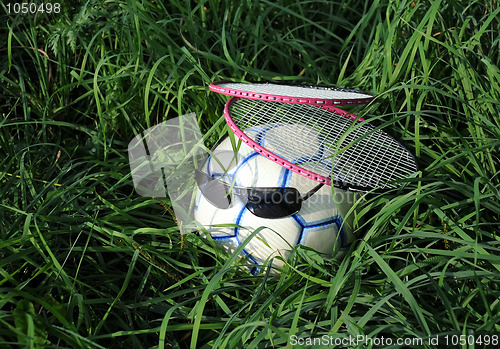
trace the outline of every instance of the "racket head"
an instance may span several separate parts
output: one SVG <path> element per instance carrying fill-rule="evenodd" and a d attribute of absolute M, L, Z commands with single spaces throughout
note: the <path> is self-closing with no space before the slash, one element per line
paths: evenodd
<path fill-rule="evenodd" d="M 320 183 L 346 190 L 362 192 L 382 192 L 399 187 L 393 181 L 407 178 L 419 170 L 414 155 L 391 136 L 352 114 L 331 106 L 317 106 L 258 101 L 244 98 L 233 97 L 226 103 L 224 113 L 225 119 L 230 128 L 242 141 L 267 158 L 292 171 Z"/>
<path fill-rule="evenodd" d="M 225 81 L 217 81 L 210 84 L 209 89 L 216 93 L 244 98 L 285 103 L 319 105 L 351 105 L 368 104 L 376 97 L 372 94 L 352 89 L 322 86 L 297 85 L 263 82 L 245 83 Z"/>

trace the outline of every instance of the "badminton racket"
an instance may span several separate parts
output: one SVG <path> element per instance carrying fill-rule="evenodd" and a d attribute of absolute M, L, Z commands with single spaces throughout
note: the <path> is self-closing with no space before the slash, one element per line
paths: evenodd
<path fill-rule="evenodd" d="M 347 190 L 364 192 L 373 191 L 383 191 L 397 188 L 402 180 L 409 177 L 418 170 L 415 158 L 407 149 L 391 136 L 354 115 L 332 106 L 318 106 L 303 104 L 280 103 L 235 97 L 231 97 L 226 104 L 224 112 L 226 122 L 237 136 L 256 151 L 282 166 L 317 182 Z"/>
<path fill-rule="evenodd" d="M 227 95 L 251 99 L 297 104 L 324 105 L 347 105 L 366 104 L 370 102 L 374 99 L 373 95 L 363 92 L 351 89 L 332 87 L 317 86 L 297 85 L 289 85 L 273 83 L 242 83 L 223 81 L 210 83 L 209 89 L 214 92 Z"/>

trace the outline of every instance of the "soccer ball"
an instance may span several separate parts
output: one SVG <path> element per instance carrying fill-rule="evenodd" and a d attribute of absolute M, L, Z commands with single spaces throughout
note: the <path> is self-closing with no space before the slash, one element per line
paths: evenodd
<path fill-rule="evenodd" d="M 342 257 L 355 239 L 353 231 L 353 214 L 346 215 L 356 199 L 355 193 L 338 189 L 325 185 L 303 202 L 300 211 L 288 216 L 277 218 L 263 218 L 255 215 L 247 209 L 244 201 L 235 196 L 229 207 L 223 209 L 215 206 L 208 200 L 199 188 L 196 197 L 194 218 L 202 224 L 215 242 L 231 254 L 256 228 L 265 227 L 243 248 L 242 257 L 248 258 L 252 273 L 256 274 L 267 259 L 279 255 L 286 259 L 291 248 L 298 244 L 307 246 L 326 256 Z M 289 170 L 268 159 L 244 143 L 239 143 L 239 149 L 234 149 L 230 138 L 226 138 L 212 151 L 212 155 L 202 164 L 200 170 L 212 177 L 236 187 L 296 187 L 302 195 L 308 192 L 319 183 Z M 244 131 L 248 136 L 256 136 L 262 146 L 268 149 L 272 147 L 273 132 L 289 132 L 291 127 L 305 127 L 297 125 L 265 125 Z M 297 158 L 287 160 L 298 165 L 305 159 L 319 153 L 319 145 L 313 149 L 297 149 Z M 284 262 L 274 257 L 273 267 L 280 269 Z M 296 146 L 293 139 L 289 139 L 290 147 Z M 332 165 L 325 161 L 327 168 Z M 236 226 L 226 226 L 232 223 Z"/>

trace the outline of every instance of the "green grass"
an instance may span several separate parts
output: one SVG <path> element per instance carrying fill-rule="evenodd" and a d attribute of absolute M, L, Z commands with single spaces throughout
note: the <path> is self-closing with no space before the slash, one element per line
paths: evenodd
<path fill-rule="evenodd" d="M 75 6 L 63 4 L 61 14 L 6 14 L 6 3 L 1 5 L 0 78 L 0 342 L 1 348 L 209 348 L 213 347 L 242 348 L 290 347 L 289 336 L 344 338 L 350 336 L 424 338 L 423 348 L 437 347 L 427 340 L 439 335 L 443 349 L 445 334 L 500 334 L 500 165 L 499 161 L 500 129 L 500 8 L 497 1 L 278 1 L 231 1 L 227 0 L 173 1 L 87 1 Z M 277 80 L 358 88 L 379 95 L 369 107 L 352 109 L 402 141 L 417 157 L 421 171 L 405 192 L 369 197 L 357 215 L 365 218 L 358 242 L 343 261 L 328 260 L 305 248 L 296 248 L 280 276 L 252 275 L 235 265 L 236 255 L 228 256 L 197 234 L 180 235 L 167 200 L 141 198 L 134 191 L 127 158 L 127 143 L 139 132 L 170 117 L 195 111 L 211 145 L 228 132 L 220 121 L 225 98 L 208 92 L 208 82 L 229 78 L 239 80 Z"/>

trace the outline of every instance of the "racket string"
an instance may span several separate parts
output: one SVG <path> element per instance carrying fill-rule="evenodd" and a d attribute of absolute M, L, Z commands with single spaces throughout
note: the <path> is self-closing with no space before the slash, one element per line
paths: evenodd
<path fill-rule="evenodd" d="M 363 155 L 368 153 L 366 146 L 364 150 L 359 150 L 361 142 L 355 143 L 350 152 L 342 152 L 339 163 L 345 166 L 341 166 L 349 169 L 348 176 L 354 182 L 356 178 L 366 178 L 362 183 L 356 183 L 365 186 L 374 186 L 382 182 L 388 182 L 393 180 L 402 178 L 407 174 L 416 170 L 416 166 L 406 166 L 411 162 L 403 162 L 403 156 L 408 153 L 401 145 L 380 130 L 375 130 L 372 126 L 366 125 L 372 129 L 368 133 L 368 138 L 372 144 L 379 145 L 376 149 L 376 153 L 371 153 L 363 157 Z M 350 143 L 363 136 L 365 132 L 359 132 L 362 128 L 357 128 L 347 136 L 344 142 Z M 397 173 L 398 165 L 402 165 L 402 170 Z M 390 164 L 393 170 L 390 172 L 386 171 Z M 349 162 L 355 164 L 354 166 L 346 166 Z M 396 154 L 400 155 L 398 159 L 394 160 Z M 386 164 L 382 169 L 380 164 Z M 390 187 L 395 187 L 391 184 Z M 346 159 L 345 154 L 348 155 Z M 354 173 L 351 169 L 354 169 Z"/>
<path fill-rule="evenodd" d="M 293 99 L 303 98 L 305 102 L 313 102 L 321 104 L 321 100 L 333 100 L 343 101 L 347 104 L 363 104 L 374 98 L 372 95 L 352 89 L 333 87 L 312 86 L 300 85 L 296 86 L 292 85 L 284 85 L 269 83 L 252 83 L 254 84 L 244 83 L 219 82 L 214 84 L 214 92 L 238 95 L 242 97 L 253 98 L 257 97 L 261 98 L 265 98 L 270 101 L 274 99 L 286 101 L 288 96 L 293 96 Z"/>
<path fill-rule="evenodd" d="M 382 151 L 385 145 L 386 145 L 384 141 L 388 141 L 386 137 L 382 142 L 381 146 L 377 148 L 375 155 L 371 157 L 371 162 L 366 166 L 372 171 L 365 171 L 368 173 L 372 173 L 371 177 L 367 178 L 367 180 L 371 185 L 379 183 L 383 181 L 387 182 L 391 180 L 391 176 L 384 176 L 384 171 L 380 169 L 380 165 L 383 161 L 386 165 L 385 169 L 391 161 L 392 157 L 396 153 L 395 151 L 383 152 Z M 377 143 L 381 137 L 382 133 L 378 133 L 376 141 Z M 380 155 L 376 164 L 374 163 L 376 160 L 378 155 Z M 389 153 L 389 159 L 385 154 Z M 392 185 L 387 185 L 390 187 L 395 187 Z"/>
<path fill-rule="evenodd" d="M 395 187 L 386 183 L 403 177 L 416 171 L 416 165 L 413 158 L 403 146 L 384 132 L 366 124 L 318 107 L 300 104 L 285 104 L 273 102 L 265 102 L 248 99 L 237 99 L 230 107 L 231 117 L 240 130 L 261 130 L 249 138 L 269 151 L 291 162 L 300 163 L 300 167 L 325 177 L 332 177 L 338 181 L 366 187 Z M 272 132 L 274 137 L 264 137 L 266 144 L 262 144 L 261 135 L 279 126 L 284 127 L 281 132 Z M 324 162 L 331 158 L 331 165 Z M 311 153 L 310 148 L 318 149 Z"/>
<path fill-rule="evenodd" d="M 362 154 L 362 152 L 358 150 L 360 143 L 355 143 L 353 142 L 364 134 L 357 125 L 353 125 L 353 121 L 348 119 L 342 116 L 336 118 L 334 124 L 327 133 L 325 139 L 330 139 L 334 140 L 336 144 L 334 148 L 330 148 L 327 155 L 332 158 L 333 166 L 335 168 L 344 168 L 348 171 L 343 173 L 342 177 L 339 172 L 337 180 L 344 181 L 349 177 L 353 183 L 362 185 L 366 183 L 359 183 L 355 180 L 357 178 L 357 172 L 363 168 L 363 164 L 358 160 Z M 354 163 L 360 165 L 352 166 L 345 166 L 349 163 Z M 338 152 L 341 150 L 346 147 L 350 151 Z M 355 173 L 351 174 L 351 169 L 357 169 L 358 169 Z M 334 135 L 335 132 L 338 135 Z"/>

